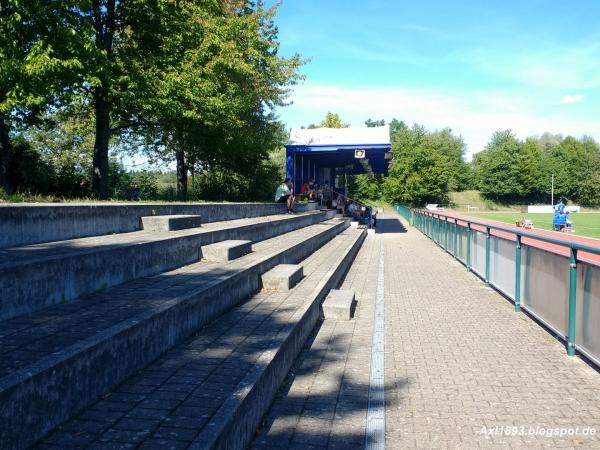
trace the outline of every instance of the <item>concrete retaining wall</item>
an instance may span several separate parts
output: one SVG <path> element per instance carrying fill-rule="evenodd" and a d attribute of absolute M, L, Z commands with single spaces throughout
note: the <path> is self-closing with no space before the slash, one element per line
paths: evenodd
<path fill-rule="evenodd" d="M 203 223 L 276 214 L 285 211 L 285 205 L 273 203 L 190 203 L 168 204 L 134 203 L 74 203 L 72 204 L 40 204 L 0 205 L 0 248 L 29 244 L 70 239 L 80 237 L 136 231 L 141 229 L 140 220 L 141 216 L 164 215 L 201 215 Z"/>

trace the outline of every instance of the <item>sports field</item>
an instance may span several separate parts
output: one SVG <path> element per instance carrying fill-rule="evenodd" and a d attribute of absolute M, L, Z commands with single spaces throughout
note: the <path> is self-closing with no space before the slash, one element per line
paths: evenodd
<path fill-rule="evenodd" d="M 534 228 L 540 229 L 551 230 L 553 215 L 551 214 L 530 213 L 508 212 L 500 212 L 480 213 L 463 213 L 470 216 L 513 224 L 524 217 L 534 222 Z M 573 223 L 574 233 L 576 235 L 591 237 L 600 239 L 600 213 L 593 213 L 582 213 L 570 214 L 570 219 Z"/>

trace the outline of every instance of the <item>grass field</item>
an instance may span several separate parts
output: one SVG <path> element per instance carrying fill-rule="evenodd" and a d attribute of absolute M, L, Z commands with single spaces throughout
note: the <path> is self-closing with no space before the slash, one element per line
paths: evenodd
<path fill-rule="evenodd" d="M 489 213 L 469 213 L 468 215 L 475 217 L 509 223 L 514 225 L 516 221 L 524 217 L 527 219 L 532 220 L 535 228 L 548 230 L 552 230 L 552 221 L 553 215 L 549 214 L 510 212 L 491 212 Z M 570 220 L 573 222 L 574 234 L 582 236 L 586 236 L 600 239 L 600 213 L 585 213 L 570 214 Z"/>

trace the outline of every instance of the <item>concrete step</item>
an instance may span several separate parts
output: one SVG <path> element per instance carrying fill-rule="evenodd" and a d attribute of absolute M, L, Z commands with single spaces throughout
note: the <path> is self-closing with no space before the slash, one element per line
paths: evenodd
<path fill-rule="evenodd" d="M 297 215 L 276 215 L 205 224 L 200 228 L 176 231 L 156 232 L 145 231 L 64 241 L 0 250 L 0 321 L 39 310 L 50 305 L 63 303 L 119 284 L 137 278 L 163 272 L 198 261 L 200 246 L 230 239 L 243 239 L 257 242 L 289 231 L 308 226 L 333 217 L 331 212 L 311 212 Z"/>
<path fill-rule="evenodd" d="M 104 202 L 88 203 L 0 204 L 0 248 L 71 239 L 82 237 L 131 232 L 140 230 L 140 218 L 145 216 L 176 215 L 201 215 L 204 223 L 257 217 L 281 213 L 285 211 L 285 204 L 278 203 L 144 203 L 126 202 L 122 203 Z"/>
<path fill-rule="evenodd" d="M 233 260 L 251 252 L 252 250 L 252 241 L 246 240 L 227 240 L 200 247 L 200 259 L 216 262 L 225 262 Z"/>
<path fill-rule="evenodd" d="M 165 231 L 174 231 L 192 228 L 200 227 L 202 222 L 200 215 L 165 215 L 161 216 L 147 216 L 141 218 L 142 229 L 148 231 L 160 232 Z"/>
<path fill-rule="evenodd" d="M 306 276 L 289 292 L 261 291 L 239 306 L 224 314 L 193 337 L 170 351 L 105 395 L 97 402 L 43 440 L 41 448 L 56 447 L 67 450 L 76 448 L 170 448 L 211 449 L 244 449 L 273 399 L 274 395 L 318 320 L 320 303 L 330 289 L 338 285 L 360 246 L 366 233 L 362 230 L 347 229 L 301 262 Z"/>
<path fill-rule="evenodd" d="M 352 317 L 356 303 L 354 291 L 348 290 L 342 290 L 332 289 L 322 305 L 323 315 L 324 319 L 343 320 L 350 320 Z"/>
<path fill-rule="evenodd" d="M 254 252 L 229 263 L 198 262 L 170 272 L 138 279 L 90 296 L 81 301 L 49 307 L 37 313 L 0 323 L 0 440 L 4 449 L 23 448 L 94 400 L 101 394 L 139 369 L 257 290 L 262 274 L 278 264 L 299 262 L 348 227 L 348 222 L 334 219 L 324 223 L 308 226 L 255 244 Z"/>

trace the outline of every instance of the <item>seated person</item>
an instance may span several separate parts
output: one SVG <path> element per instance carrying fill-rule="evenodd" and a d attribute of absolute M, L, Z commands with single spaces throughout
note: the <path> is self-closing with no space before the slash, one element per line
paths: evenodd
<path fill-rule="evenodd" d="M 361 215 L 360 206 L 355 202 L 351 202 L 348 207 L 348 210 L 353 217 L 359 219 Z"/>
<path fill-rule="evenodd" d="M 556 219 L 556 230 L 559 231 L 563 231 L 567 223 L 568 215 L 568 213 L 562 213 L 558 214 L 558 216 Z"/>
<path fill-rule="evenodd" d="M 310 200 L 314 200 L 316 197 L 315 179 L 310 179 L 301 186 L 300 193 L 303 196 L 307 196 Z"/>
<path fill-rule="evenodd" d="M 294 197 L 292 194 L 292 186 L 290 178 L 286 178 L 283 183 L 278 186 L 276 190 L 275 197 L 275 202 L 280 203 L 286 203 L 287 207 L 287 214 L 293 214 Z"/>
<path fill-rule="evenodd" d="M 346 214 L 345 213 L 345 205 L 344 201 L 342 197 L 338 195 L 335 198 L 332 202 L 332 207 L 337 210 L 339 210 L 342 215 Z"/>
<path fill-rule="evenodd" d="M 322 201 L 324 205 L 328 208 L 332 208 L 333 196 L 333 192 L 330 187 L 328 181 L 325 181 L 325 184 L 321 187 L 322 197 Z"/>

